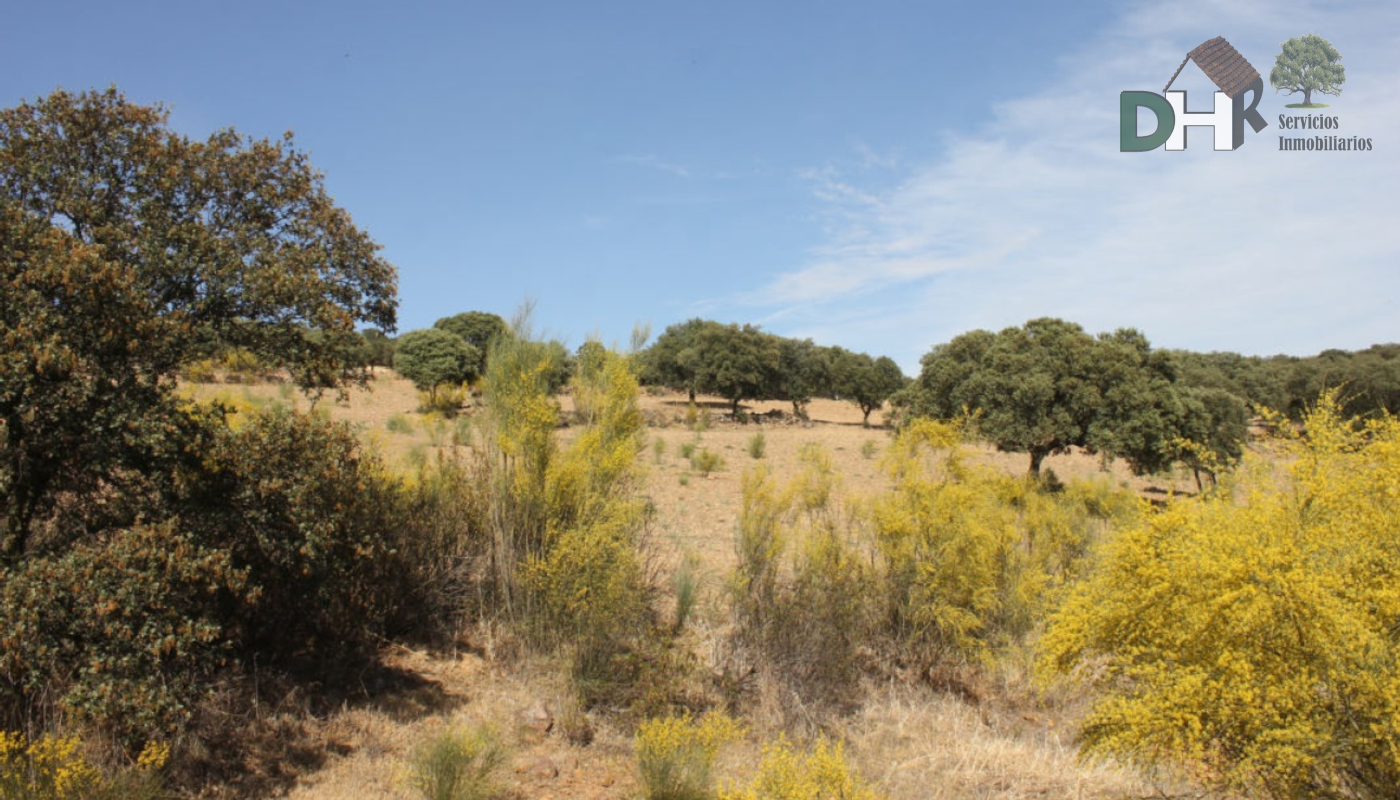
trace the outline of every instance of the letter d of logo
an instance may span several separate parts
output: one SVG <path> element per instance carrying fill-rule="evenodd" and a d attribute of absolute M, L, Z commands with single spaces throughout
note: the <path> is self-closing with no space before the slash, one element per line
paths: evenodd
<path fill-rule="evenodd" d="M 1175 128 L 1175 114 L 1167 99 L 1155 93 L 1142 91 L 1125 91 L 1120 93 L 1120 152 L 1144 152 L 1158 148 L 1166 142 Z M 1146 136 L 1137 136 L 1137 108 L 1147 108 L 1155 115 L 1157 124 L 1154 132 Z"/>

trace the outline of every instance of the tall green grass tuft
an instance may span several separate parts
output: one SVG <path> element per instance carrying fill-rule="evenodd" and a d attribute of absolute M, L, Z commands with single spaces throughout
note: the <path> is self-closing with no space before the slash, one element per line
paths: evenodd
<path fill-rule="evenodd" d="M 720 455 L 706 448 L 701 448 L 698 452 L 694 452 L 690 459 L 691 467 L 702 475 L 702 477 L 706 477 L 712 472 L 725 469 L 725 462 Z"/>
<path fill-rule="evenodd" d="M 410 757 L 410 786 L 425 800 L 486 800 L 499 792 L 497 773 L 506 759 L 506 752 L 494 730 L 486 727 L 475 726 L 466 728 L 445 730 L 429 738 L 414 749 Z"/>
<path fill-rule="evenodd" d="M 764 433 L 760 431 L 756 433 L 748 440 L 747 449 L 749 455 L 756 460 L 764 458 L 766 451 L 766 439 Z"/>
<path fill-rule="evenodd" d="M 700 584 L 699 571 L 699 558 L 691 551 L 684 556 L 675 574 L 674 583 L 676 599 L 673 632 L 678 633 L 682 630 L 690 617 L 698 601 Z"/>
<path fill-rule="evenodd" d="M 877 582 L 858 530 L 840 500 L 830 454 L 818 446 L 808 446 L 801 451 L 802 470 L 786 486 L 778 482 L 764 464 L 757 465 L 743 477 L 738 548 L 739 561 L 731 583 L 735 623 L 734 642 L 756 668 L 762 686 L 779 689 L 771 704 L 788 723 L 811 711 L 849 709 L 855 698 L 859 675 L 858 652 L 871 640 L 877 615 Z"/>

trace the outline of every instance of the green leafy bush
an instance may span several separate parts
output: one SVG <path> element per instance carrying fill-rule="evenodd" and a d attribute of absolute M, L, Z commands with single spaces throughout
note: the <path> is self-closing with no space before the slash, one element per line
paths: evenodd
<path fill-rule="evenodd" d="M 362 456 L 353 431 L 320 418 L 284 411 L 238 413 L 238 427 L 212 431 L 200 464 L 174 476 L 176 495 L 163 500 L 168 522 L 104 531 L 53 554 L 33 555 L 5 574 L 0 599 L 0 696 L 12 712 L 25 715 L 48 703 L 100 725 L 127 742 L 177 733 L 231 665 L 258 657 L 263 665 L 303 668 L 319 680 L 352 667 L 371 652 L 372 635 L 385 629 L 401 598 L 413 596 L 393 546 L 399 526 L 400 489 L 373 461 Z"/>
<path fill-rule="evenodd" d="M 240 430 L 220 432 L 205 457 L 203 473 L 191 484 L 184 517 L 197 541 L 229 555 L 233 564 L 247 574 L 247 586 L 232 619 L 246 647 L 273 658 L 331 667 L 341 659 L 363 651 L 371 637 L 394 612 L 400 588 L 392 532 L 398 529 L 399 489 L 377 460 L 365 454 L 350 427 L 304 413 L 275 412 L 251 414 Z"/>
<path fill-rule="evenodd" d="M 189 534 L 169 524 L 113 532 L 106 541 L 79 544 L 62 555 L 32 559 L 6 574 L 0 593 L 0 628 L 7 632 L 0 642 L 0 695 L 14 714 L 37 703 L 54 703 L 63 711 L 107 726 L 128 744 L 174 733 L 188 720 L 193 709 L 211 688 L 211 678 L 233 654 L 225 608 L 248 594 L 247 569 L 237 567 L 231 554 L 201 544 Z"/>

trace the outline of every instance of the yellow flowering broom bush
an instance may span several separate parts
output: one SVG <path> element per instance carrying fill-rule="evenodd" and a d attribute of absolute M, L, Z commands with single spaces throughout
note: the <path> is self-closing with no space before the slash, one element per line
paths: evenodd
<path fill-rule="evenodd" d="M 1216 494 L 1178 503 L 1111 543 L 1097 572 L 1075 590 L 1045 638 L 1045 665 L 1054 671 L 1081 673 L 1096 682 L 1102 694 L 1082 730 L 1085 750 L 1151 767 L 1182 766 L 1207 783 L 1279 798 L 1393 798 L 1400 783 L 1400 454 L 1400 422 L 1391 417 L 1362 424 L 1341 419 L 1335 397 L 1327 394 L 1304 420 L 1305 434 L 1287 444 L 1282 462 L 1253 458 Z"/>
<path fill-rule="evenodd" d="M 719 793 L 719 800 L 879 800 L 884 796 L 862 780 L 847 763 L 842 745 L 820 737 L 809 752 L 798 752 L 785 737 L 781 736 L 764 747 L 758 775 L 746 786 L 727 787 Z"/>
<path fill-rule="evenodd" d="M 966 462 L 960 450 L 961 433 L 954 425 L 928 420 L 914 420 L 892 444 L 886 465 L 894 486 L 872 502 L 872 521 L 882 559 L 890 631 L 910 655 L 923 662 L 988 658 L 997 646 L 1016 641 L 1035 628 L 1062 596 L 1065 588 L 1082 572 L 1091 547 L 1112 529 L 1142 518 L 1145 505 L 1128 492 L 1101 482 L 1077 482 L 1059 492 L 1047 492 L 1038 484 Z"/>
<path fill-rule="evenodd" d="M 169 757 L 169 746 L 161 742 L 151 742 L 143 749 L 134 766 L 109 776 L 85 760 L 80 739 L 73 736 L 60 737 L 45 735 L 36 740 L 28 740 L 19 733 L 0 731 L 0 800 L 151 800 L 161 793 L 160 771 Z"/>
<path fill-rule="evenodd" d="M 716 760 L 723 747 L 741 738 L 745 734 L 741 725 L 723 712 L 711 712 L 697 719 L 687 715 L 648 719 L 639 726 L 636 738 L 636 752 L 644 797 L 648 800 L 708 800 L 715 795 L 713 772 Z"/>

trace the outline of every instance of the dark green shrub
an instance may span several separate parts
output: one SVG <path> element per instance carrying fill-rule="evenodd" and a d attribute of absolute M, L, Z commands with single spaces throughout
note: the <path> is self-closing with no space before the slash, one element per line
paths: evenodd
<path fill-rule="evenodd" d="M 227 553 L 233 564 L 247 573 L 247 586 L 229 621 L 239 631 L 243 647 L 276 660 L 326 666 L 363 651 L 372 633 L 379 632 L 393 613 L 401 581 L 393 540 L 399 524 L 400 489 L 375 459 L 363 453 L 353 432 L 347 426 L 297 412 L 274 411 L 249 414 L 239 430 L 226 430 L 217 437 L 185 503 L 185 517 L 203 544 Z"/>
<path fill-rule="evenodd" d="M 106 541 L 80 544 L 59 557 L 35 558 L 5 575 L 0 596 L 0 695 L 9 714 L 33 713 L 35 705 L 53 704 L 62 710 L 105 725 L 129 744 L 175 732 L 185 721 L 233 650 L 222 618 L 231 601 L 247 592 L 246 572 L 235 567 L 229 554 L 202 546 L 170 524 L 114 532 Z"/>
<path fill-rule="evenodd" d="M 293 667 L 320 681 L 368 656 L 372 635 L 385 629 L 399 602 L 417 602 L 393 545 L 400 524 L 401 490 L 360 448 L 350 429 L 309 415 L 281 411 L 239 413 L 239 428 L 214 431 L 200 465 L 174 476 L 175 495 L 161 501 L 166 523 L 95 532 L 63 552 L 32 556 L 5 574 L 0 599 L 0 700 L 16 723 L 50 708 L 91 720 L 129 742 L 179 731 L 219 675 L 256 657 L 263 666 Z"/>

